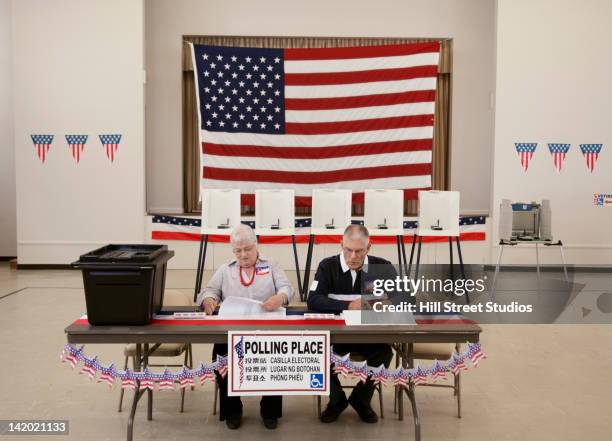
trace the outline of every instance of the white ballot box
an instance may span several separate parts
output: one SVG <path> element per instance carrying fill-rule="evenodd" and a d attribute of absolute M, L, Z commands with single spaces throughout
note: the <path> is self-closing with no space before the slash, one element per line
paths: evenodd
<path fill-rule="evenodd" d="M 240 201 L 241 195 L 239 189 L 202 189 L 202 207 L 201 230 L 201 234 L 214 234 L 229 235 L 232 229 L 240 223 Z"/>
<path fill-rule="evenodd" d="M 459 221 L 460 193 L 456 191 L 431 191 L 418 191 L 419 205 L 418 226 L 416 234 L 419 236 L 459 236 Z"/>
<path fill-rule="evenodd" d="M 335 235 L 342 234 L 344 230 L 351 222 L 351 213 L 352 191 L 343 189 L 312 189 L 312 215 L 311 234 L 318 235 Z"/>
<path fill-rule="evenodd" d="M 403 190 L 380 190 L 374 189 L 365 191 L 364 216 L 364 225 L 368 228 L 370 235 L 391 236 L 403 235 L 403 221 L 404 197 Z"/>
<path fill-rule="evenodd" d="M 295 235 L 294 196 L 294 190 L 286 189 L 267 189 L 265 190 L 256 190 L 255 197 L 255 222 L 256 226 L 255 230 L 256 234 L 268 236 L 291 235 Z"/>

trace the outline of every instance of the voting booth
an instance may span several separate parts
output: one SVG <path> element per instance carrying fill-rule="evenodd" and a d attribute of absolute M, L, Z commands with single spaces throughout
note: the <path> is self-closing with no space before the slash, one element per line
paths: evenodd
<path fill-rule="evenodd" d="M 241 194 L 239 189 L 201 189 L 202 203 L 201 228 L 200 248 L 199 248 L 194 297 L 194 302 L 201 288 L 204 267 L 209 238 L 209 235 L 230 235 L 232 229 L 241 223 L 240 210 Z"/>
<path fill-rule="evenodd" d="M 395 190 L 373 189 L 365 191 L 364 214 L 364 224 L 368 229 L 371 235 L 392 236 L 403 235 L 403 221 L 404 197 L 403 190 Z"/>
<path fill-rule="evenodd" d="M 442 236 L 455 237 L 459 236 L 459 214 L 460 196 L 459 192 L 453 191 L 441 191 L 431 190 L 431 191 L 418 191 L 419 203 L 418 226 L 416 234 L 419 236 Z"/>
<path fill-rule="evenodd" d="M 312 215 L 311 234 L 316 235 L 334 235 L 341 234 L 344 230 L 351 222 L 351 213 L 352 191 L 341 189 L 313 189 L 312 194 Z"/>
<path fill-rule="evenodd" d="M 201 234 L 213 234 L 230 235 L 231 229 L 240 224 L 240 201 L 241 195 L 239 189 L 202 189 L 202 207 L 201 230 Z"/>
<path fill-rule="evenodd" d="M 276 236 L 295 235 L 295 229 L 294 190 L 286 189 L 267 189 L 263 190 L 256 190 L 255 195 L 255 231 L 257 235 Z"/>

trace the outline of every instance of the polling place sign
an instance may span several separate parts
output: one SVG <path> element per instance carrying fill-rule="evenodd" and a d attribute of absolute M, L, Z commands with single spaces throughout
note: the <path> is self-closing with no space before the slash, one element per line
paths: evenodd
<path fill-rule="evenodd" d="M 330 351 L 329 331 L 229 331 L 228 336 L 228 396 L 265 395 L 329 395 Z"/>

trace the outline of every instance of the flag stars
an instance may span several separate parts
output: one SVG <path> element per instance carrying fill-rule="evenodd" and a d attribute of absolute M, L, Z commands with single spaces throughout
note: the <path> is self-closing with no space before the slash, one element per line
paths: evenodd
<path fill-rule="evenodd" d="M 222 73 L 224 72 L 219 71 L 217 74 L 218 77 L 221 78 L 222 78 L 224 74 Z"/>
<path fill-rule="evenodd" d="M 260 59 L 261 63 L 265 63 L 266 62 L 266 58 L 262 56 Z"/>
<path fill-rule="evenodd" d="M 223 57 L 220 53 L 218 56 L 217 54 L 217 60 L 220 61 L 224 58 Z"/>
<path fill-rule="evenodd" d="M 208 54 L 204 53 L 202 56 L 204 60 L 208 60 Z"/>
<path fill-rule="evenodd" d="M 210 64 L 210 68 L 213 69 L 217 68 L 216 67 L 216 65 L 214 62 Z"/>
<path fill-rule="evenodd" d="M 252 59 L 250 58 L 252 57 L 246 57 L 245 60 L 247 63 L 250 63 Z"/>
<path fill-rule="evenodd" d="M 237 57 L 236 56 L 232 56 L 231 59 L 232 62 L 236 62 L 237 61 Z"/>
<path fill-rule="evenodd" d="M 268 65 L 267 68 L 268 71 L 273 71 L 273 67 L 272 65 Z"/>
<path fill-rule="evenodd" d="M 254 64 L 253 69 L 256 73 L 259 69 L 259 66 L 255 65 Z"/>
<path fill-rule="evenodd" d="M 211 72 L 206 71 L 202 74 L 206 77 L 209 77 L 210 73 Z"/>
<path fill-rule="evenodd" d="M 228 70 L 230 69 L 230 65 L 226 63 L 224 66 L 225 69 Z"/>
<path fill-rule="evenodd" d="M 280 62 L 280 58 L 279 57 L 275 57 L 274 60 L 275 63 L 279 63 Z"/>

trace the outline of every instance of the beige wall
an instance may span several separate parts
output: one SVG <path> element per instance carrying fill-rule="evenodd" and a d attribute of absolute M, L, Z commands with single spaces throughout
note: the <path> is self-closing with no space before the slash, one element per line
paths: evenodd
<path fill-rule="evenodd" d="M 13 126 L 13 119 L 12 60 L 11 33 L 11 0 L 0 0 L 0 190 L 0 256 L 16 256 L 17 249 L 16 242 L 16 213 L 15 190 L 15 164 Z"/>
<path fill-rule="evenodd" d="M 144 173 L 143 5 L 141 0 L 65 0 L 49 2 L 42 0 L 19 0 L 12 3 L 14 71 L 14 121 L 17 191 L 18 258 L 20 264 L 64 264 L 75 260 L 82 253 L 108 243 L 138 243 L 143 241 L 145 204 Z M 55 134 L 54 140 L 44 166 L 37 158 L 30 136 L 36 133 Z M 106 133 L 119 133 L 123 135 L 116 160 L 112 165 L 104 153 L 98 135 Z M 68 149 L 64 134 L 88 134 L 89 138 L 80 162 L 77 166 Z"/>
<path fill-rule="evenodd" d="M 454 38 L 451 189 L 462 191 L 462 212 L 488 212 L 490 200 L 491 166 L 491 148 L 493 137 L 491 98 L 494 89 L 495 0 L 380 0 L 376 2 L 361 0 L 313 0 L 305 2 L 291 2 L 276 0 L 254 2 L 246 0 L 225 1 L 177 0 L 145 0 L 145 28 L 147 81 L 146 94 L 147 203 L 149 212 L 182 212 L 181 82 L 181 35 L 266 35 L 289 36 L 405 37 Z"/>
<path fill-rule="evenodd" d="M 527 200 L 551 199 L 553 218 L 553 234 L 567 245 L 568 260 L 576 263 L 593 264 L 609 264 L 612 260 L 612 207 L 594 207 L 593 193 L 612 193 L 612 136 L 610 110 L 612 99 L 612 58 L 611 43 L 612 3 L 608 0 L 500 0 L 498 5 L 497 68 L 494 187 L 492 204 L 497 212 L 500 199 Z M 527 173 L 522 171 L 513 142 L 571 142 L 571 149 L 564 163 L 564 170 L 560 175 L 555 171 L 546 145 L 539 145 Z M 594 174 L 589 173 L 578 147 L 579 143 L 604 143 Z M 506 253 L 504 260 L 524 263 L 534 261 L 534 250 L 514 250 Z M 548 262 L 560 261 L 556 250 L 544 250 L 544 259 Z M 493 218 L 493 230 L 497 233 L 498 218 Z"/>

